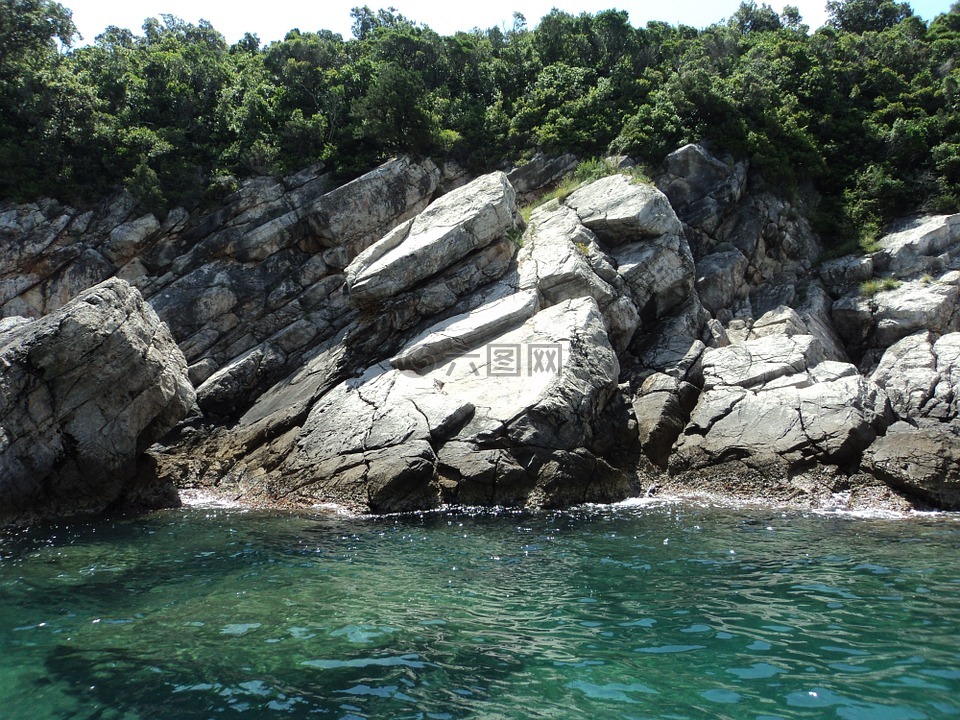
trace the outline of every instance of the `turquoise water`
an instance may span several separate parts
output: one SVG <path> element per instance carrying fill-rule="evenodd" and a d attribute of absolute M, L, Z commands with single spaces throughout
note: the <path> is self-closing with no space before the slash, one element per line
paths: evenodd
<path fill-rule="evenodd" d="M 0 539 L 0 716 L 6 720 L 146 718 L 590 718 L 842 718 L 848 720 L 901 720 L 960 717 L 960 520 L 950 516 L 886 520 L 663 504 L 538 514 L 459 513 L 370 519 L 188 509 L 133 519 L 35 528 Z"/>

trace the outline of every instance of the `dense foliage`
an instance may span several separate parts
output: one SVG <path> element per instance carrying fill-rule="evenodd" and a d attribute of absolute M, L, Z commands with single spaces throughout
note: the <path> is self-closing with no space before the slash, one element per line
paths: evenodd
<path fill-rule="evenodd" d="M 231 47 L 209 23 L 189 24 L 169 15 L 147 20 L 140 35 L 112 26 L 89 45 L 71 49 L 76 34 L 69 11 L 52 0 L 0 0 L 0 196 L 24 200 L 44 194 L 75 202 L 96 198 L 122 182 L 151 208 L 200 201 L 218 176 L 289 172 L 323 159 L 345 177 L 363 171 L 397 151 L 453 157 L 479 171 L 539 150 L 570 151 L 586 156 L 619 151 L 653 164 L 681 143 L 706 139 L 715 149 L 748 158 L 781 192 L 816 189 L 825 231 L 874 230 L 891 217 L 918 210 L 953 211 L 960 205 L 960 6 L 926 24 L 906 4 L 887 0 L 829 0 L 830 23 L 812 33 L 790 5 L 781 14 L 749 0 L 728 20 L 701 30 L 655 22 L 632 28 L 624 11 L 572 15 L 554 9 L 532 31 L 518 12 L 510 29 L 475 30 L 445 37 L 391 10 L 353 9 L 353 37 L 295 30 L 265 47 L 250 33 Z"/>

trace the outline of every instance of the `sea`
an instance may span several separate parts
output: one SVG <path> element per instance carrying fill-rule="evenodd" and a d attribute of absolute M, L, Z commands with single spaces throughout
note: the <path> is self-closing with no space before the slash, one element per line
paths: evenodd
<path fill-rule="evenodd" d="M 960 514 L 813 513 L 665 498 L 555 512 L 459 508 L 390 516 L 360 516 L 325 507 L 303 512 L 265 512 L 205 503 L 140 516 L 76 520 L 0 532 L 0 719 L 122 720 L 251 718 L 408 719 L 776 719 L 911 720 L 960 717 Z"/>

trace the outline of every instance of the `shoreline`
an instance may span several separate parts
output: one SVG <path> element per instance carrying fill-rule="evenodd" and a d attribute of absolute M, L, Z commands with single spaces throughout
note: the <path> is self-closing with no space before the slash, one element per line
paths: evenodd
<path fill-rule="evenodd" d="M 767 510 L 773 512 L 803 513 L 864 519 L 905 520 L 923 518 L 960 518 L 960 513 L 918 506 L 869 476 L 857 475 L 850 489 L 832 491 L 824 484 L 813 484 L 812 478 L 805 477 L 807 488 L 802 487 L 804 481 L 764 480 L 762 493 L 755 484 L 737 486 L 720 473 L 710 476 L 702 476 L 696 484 L 678 482 L 675 478 L 663 478 L 644 493 L 611 503 L 585 503 L 562 508 L 455 505 L 446 504 L 420 510 L 391 513 L 375 513 L 330 502 L 317 504 L 246 502 L 218 488 L 186 488 L 178 490 L 181 508 L 219 510 L 289 513 L 362 520 L 374 518 L 407 517 L 460 512 L 474 513 L 573 512 L 583 509 L 606 509 L 654 507 L 669 505 L 729 508 L 733 510 Z"/>

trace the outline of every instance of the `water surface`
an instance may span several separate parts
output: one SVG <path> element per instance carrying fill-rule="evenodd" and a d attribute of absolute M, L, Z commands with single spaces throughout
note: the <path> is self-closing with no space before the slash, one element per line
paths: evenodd
<path fill-rule="evenodd" d="M 960 522 L 955 516 L 874 519 L 662 504 L 583 509 L 564 513 L 446 513 L 384 518 L 319 517 L 191 508 L 138 518 L 34 528 L 0 539 L 0 716 L 8 720 L 202 718 L 591 718 L 842 718 L 848 720 L 901 720 L 960 717 Z"/>

